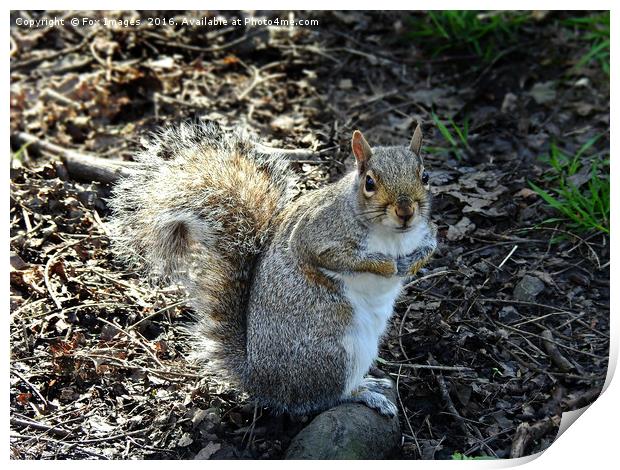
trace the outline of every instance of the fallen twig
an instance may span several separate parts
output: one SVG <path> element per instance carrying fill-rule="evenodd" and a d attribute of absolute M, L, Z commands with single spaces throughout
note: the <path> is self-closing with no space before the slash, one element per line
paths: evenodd
<path fill-rule="evenodd" d="M 530 443 L 539 439 L 559 425 L 560 418 L 557 415 L 531 425 L 527 423 L 521 423 L 517 428 L 512 444 L 510 456 L 512 458 L 518 458 L 524 456 L 527 447 Z"/>
<path fill-rule="evenodd" d="M 455 407 L 449 393 L 445 380 L 441 374 L 436 375 L 436 380 L 439 386 L 440 391 L 442 398 L 445 403 L 448 410 L 452 416 L 456 419 L 459 424 L 459 426 L 465 435 L 470 438 L 474 437 L 472 433 L 466 425 L 464 418 L 463 418 Z"/>
<path fill-rule="evenodd" d="M 279 154 L 283 156 L 288 160 L 297 162 L 298 161 L 309 160 L 317 157 L 333 149 L 332 148 L 319 151 L 315 151 L 303 149 L 285 149 L 270 147 L 257 143 L 254 147 L 259 151 L 268 154 Z"/>
<path fill-rule="evenodd" d="M 262 77 L 260 75 L 260 71 L 255 68 L 252 69 L 253 75 L 250 81 L 250 83 L 242 92 L 238 94 L 237 99 L 240 101 L 244 99 L 254 88 L 260 84 L 268 81 L 272 79 L 284 77 L 287 75 L 283 73 L 276 73 Z"/>
<path fill-rule="evenodd" d="M 89 43 L 92 36 L 96 33 L 94 31 L 87 36 L 80 43 L 49 54 L 36 57 L 17 63 L 11 66 L 11 70 L 17 70 L 21 69 L 35 66 L 42 62 L 54 59 L 56 58 L 79 50 Z"/>
<path fill-rule="evenodd" d="M 207 47 L 191 45 L 192 44 L 185 44 L 178 42 L 171 42 L 170 39 L 147 30 L 144 34 L 153 38 L 156 42 L 168 47 L 183 49 L 198 52 L 216 52 L 223 51 L 243 43 L 259 35 L 269 34 L 265 28 L 256 28 L 256 29 L 247 33 L 242 36 L 224 44 Z"/>
<path fill-rule="evenodd" d="M 419 443 L 415 432 L 413 428 L 409 417 L 407 414 L 407 410 L 404 404 L 400 394 L 400 380 L 402 368 L 402 364 L 399 368 L 398 374 L 396 378 L 396 382 L 395 389 L 399 404 L 408 427 L 412 438 L 415 444 L 418 455 L 422 456 Z"/>
<path fill-rule="evenodd" d="M 438 384 L 443 401 L 444 401 L 449 412 L 457 421 L 462 431 L 468 438 L 481 441 L 481 444 L 494 454 L 492 449 L 484 444 L 484 440 L 480 431 L 477 427 L 473 427 L 474 433 L 467 427 L 465 420 L 457 410 L 452 400 L 446 383 L 443 375 L 437 374 L 435 377 Z M 438 366 L 435 359 L 429 355 L 429 361 L 433 366 Z"/>
<path fill-rule="evenodd" d="M 132 168 L 136 168 L 137 164 L 133 162 L 123 162 L 110 160 L 64 148 L 52 143 L 48 142 L 28 133 L 21 132 L 14 135 L 13 138 L 20 144 L 30 144 L 31 147 L 51 154 L 60 157 L 63 161 L 70 175 L 76 179 L 90 181 L 98 181 L 104 183 L 113 183 L 121 176 L 125 176 L 129 174 Z"/>
<path fill-rule="evenodd" d="M 114 183 L 121 177 L 127 176 L 141 165 L 135 162 L 111 160 L 64 148 L 52 143 L 43 140 L 31 134 L 20 132 L 12 136 L 15 142 L 19 145 L 29 144 L 33 148 L 43 151 L 61 158 L 65 165 L 69 174 L 76 179 L 86 181 L 98 181 L 104 183 Z M 266 154 L 278 154 L 290 161 L 301 161 L 315 158 L 329 150 L 317 151 L 298 149 L 283 149 L 270 147 L 256 143 L 256 150 Z"/>
<path fill-rule="evenodd" d="M 574 369 L 573 364 L 561 354 L 557 345 L 553 341 L 553 336 L 550 330 L 546 329 L 547 330 L 542 331 L 541 336 L 543 339 L 543 345 L 547 353 L 551 359 L 558 367 L 561 371 L 566 372 Z"/>
<path fill-rule="evenodd" d="M 55 427 L 32 421 L 23 420 L 16 418 L 10 418 L 10 424 L 21 427 L 30 427 L 37 430 L 44 431 L 56 435 L 60 437 L 68 437 L 71 433 L 70 431 L 66 431 Z"/>
<path fill-rule="evenodd" d="M 569 410 L 574 410 L 585 407 L 595 401 L 601 393 L 602 389 L 599 387 L 595 387 L 575 397 L 564 402 L 565 408 Z"/>
<path fill-rule="evenodd" d="M 167 369 L 160 361 L 153 352 L 149 346 L 145 344 L 137 338 L 133 336 L 129 333 L 119 326 L 109 321 L 102 318 L 98 318 L 98 320 L 110 326 L 118 331 L 124 335 L 132 342 L 136 344 L 142 348 L 162 369 Z"/>
<path fill-rule="evenodd" d="M 461 366 L 447 366 L 439 365 L 417 364 L 400 363 L 388 362 L 384 363 L 388 365 L 394 367 L 400 367 L 412 369 L 423 369 L 443 371 L 454 371 L 458 372 L 469 371 L 473 371 L 474 369 L 469 367 Z"/>

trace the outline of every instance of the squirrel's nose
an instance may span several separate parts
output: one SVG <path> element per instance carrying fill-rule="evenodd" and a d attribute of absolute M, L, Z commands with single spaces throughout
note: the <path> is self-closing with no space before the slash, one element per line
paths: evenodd
<path fill-rule="evenodd" d="M 412 206 L 408 204 L 398 204 L 395 210 L 396 214 L 403 222 L 403 223 L 407 223 L 412 217 L 414 213 Z"/>

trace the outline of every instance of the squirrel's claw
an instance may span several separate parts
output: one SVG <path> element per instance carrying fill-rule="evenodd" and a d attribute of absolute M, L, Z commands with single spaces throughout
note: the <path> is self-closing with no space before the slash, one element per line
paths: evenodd
<path fill-rule="evenodd" d="M 398 412 L 396 405 L 387 397 L 382 393 L 393 388 L 393 384 L 392 380 L 385 378 L 366 377 L 355 391 L 351 395 L 350 401 L 354 402 L 361 403 L 387 417 L 394 417 Z"/>
<path fill-rule="evenodd" d="M 362 389 L 351 396 L 351 401 L 354 402 L 363 404 L 385 416 L 390 418 L 396 416 L 398 412 L 396 405 L 384 395 L 380 392 L 366 389 Z"/>

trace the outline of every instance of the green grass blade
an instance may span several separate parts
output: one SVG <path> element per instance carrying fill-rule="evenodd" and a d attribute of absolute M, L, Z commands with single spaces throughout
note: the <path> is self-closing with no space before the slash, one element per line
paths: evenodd
<path fill-rule="evenodd" d="M 440 120 L 436 114 L 432 111 L 432 117 L 435 124 L 446 141 L 453 147 L 457 147 L 456 141 L 447 127 Z"/>

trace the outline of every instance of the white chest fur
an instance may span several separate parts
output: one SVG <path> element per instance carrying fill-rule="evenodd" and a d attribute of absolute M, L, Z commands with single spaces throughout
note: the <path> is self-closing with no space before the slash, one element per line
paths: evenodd
<path fill-rule="evenodd" d="M 377 356 L 379 341 L 393 312 L 394 304 L 401 290 L 403 279 L 395 276 L 389 278 L 369 273 L 356 273 L 338 276 L 344 283 L 346 295 L 353 309 L 353 317 L 344 338 L 343 344 L 350 361 L 349 375 L 345 392 L 345 396 L 349 395 L 351 391 L 357 387 Z M 426 232 L 426 226 L 421 226 L 405 233 L 389 232 L 382 229 L 370 232 L 367 241 L 367 249 L 369 253 L 379 253 L 393 258 L 410 253 L 419 245 Z"/>

